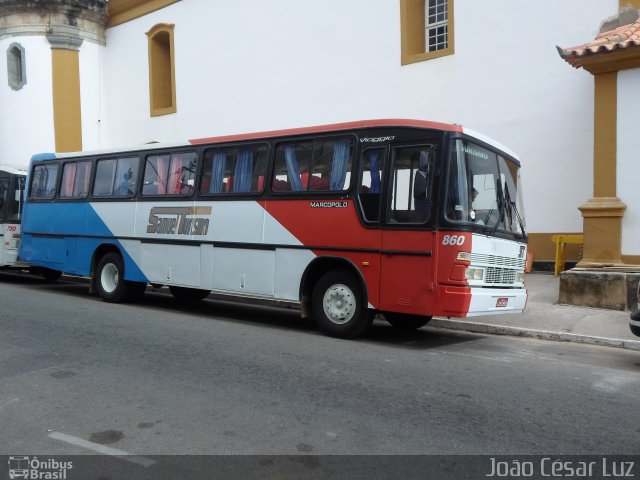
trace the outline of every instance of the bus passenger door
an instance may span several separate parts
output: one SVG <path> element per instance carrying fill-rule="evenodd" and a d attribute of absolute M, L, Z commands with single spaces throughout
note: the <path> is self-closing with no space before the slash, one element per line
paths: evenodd
<path fill-rule="evenodd" d="M 435 232 L 428 226 L 434 214 L 432 206 L 432 178 L 435 150 L 434 145 L 396 146 L 392 152 L 391 163 L 387 177 L 382 239 L 380 298 L 379 310 L 411 314 L 430 315 L 433 306 L 434 284 L 434 260 L 433 256 Z"/>

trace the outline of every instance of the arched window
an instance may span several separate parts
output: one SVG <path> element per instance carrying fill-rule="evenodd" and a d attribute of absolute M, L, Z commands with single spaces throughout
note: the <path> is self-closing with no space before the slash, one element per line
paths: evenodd
<path fill-rule="evenodd" d="M 163 115 L 176 112 L 176 95 L 175 78 L 174 55 L 174 24 L 157 24 L 147 33 L 148 39 L 149 72 L 150 110 L 151 116 Z"/>
<path fill-rule="evenodd" d="M 7 53 L 8 85 L 14 90 L 20 90 L 26 83 L 25 52 L 24 48 L 19 43 L 14 43 L 9 46 Z"/>

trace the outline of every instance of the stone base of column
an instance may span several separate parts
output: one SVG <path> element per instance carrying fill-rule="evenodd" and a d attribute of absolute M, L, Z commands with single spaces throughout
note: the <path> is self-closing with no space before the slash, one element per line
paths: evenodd
<path fill-rule="evenodd" d="M 576 267 L 585 268 L 619 267 L 624 266 L 621 256 L 621 232 L 622 218 L 627 206 L 616 197 L 596 197 L 590 199 L 584 204 L 579 207 L 583 217 L 583 228 L 584 238 L 582 259 Z"/>
<path fill-rule="evenodd" d="M 637 305 L 637 290 L 640 279 L 640 270 L 633 272 L 623 272 L 606 269 L 593 270 L 577 268 L 560 273 L 559 303 L 572 305 L 583 306 L 615 310 L 634 310 Z"/>

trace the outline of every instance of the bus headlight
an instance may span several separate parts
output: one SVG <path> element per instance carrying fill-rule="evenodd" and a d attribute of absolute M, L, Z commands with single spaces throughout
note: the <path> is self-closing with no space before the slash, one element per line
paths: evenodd
<path fill-rule="evenodd" d="M 465 278 L 468 280 L 477 280 L 482 281 L 484 278 L 484 269 L 482 268 L 467 268 L 465 274 Z"/>
<path fill-rule="evenodd" d="M 516 275 L 515 281 L 518 283 L 524 283 L 525 277 L 525 273 L 523 272 L 517 272 Z"/>

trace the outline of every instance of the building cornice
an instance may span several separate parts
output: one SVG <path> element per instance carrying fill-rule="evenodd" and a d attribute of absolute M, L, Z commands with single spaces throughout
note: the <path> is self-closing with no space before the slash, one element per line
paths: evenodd
<path fill-rule="evenodd" d="M 113 27 L 141 17 L 152 12 L 163 8 L 181 0 L 109 0 L 108 7 L 110 19 L 108 23 L 107 27 Z"/>
<path fill-rule="evenodd" d="M 108 19 L 107 0 L 43 0 L 35 1 L 3 0 L 0 4 L 0 39 L 19 36 L 36 36 L 61 35 L 76 38 L 103 45 L 105 44 L 105 29 Z"/>

